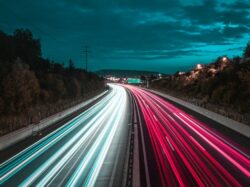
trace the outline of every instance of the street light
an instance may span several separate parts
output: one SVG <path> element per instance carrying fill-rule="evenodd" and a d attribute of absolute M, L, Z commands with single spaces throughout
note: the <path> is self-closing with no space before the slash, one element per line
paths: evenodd
<path fill-rule="evenodd" d="M 197 64 L 196 69 L 200 70 L 201 68 L 202 70 L 202 65 L 201 64 Z"/>
<path fill-rule="evenodd" d="M 223 57 L 222 60 L 223 62 L 227 62 L 228 61 L 227 57 Z"/>

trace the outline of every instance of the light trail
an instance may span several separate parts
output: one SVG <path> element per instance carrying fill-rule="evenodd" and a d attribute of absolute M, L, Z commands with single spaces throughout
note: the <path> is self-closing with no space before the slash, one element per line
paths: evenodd
<path fill-rule="evenodd" d="M 231 140 L 215 130 L 211 128 L 206 124 L 196 119 L 155 94 L 134 86 L 126 85 L 125 87 L 130 90 L 139 106 L 145 122 L 145 126 L 151 143 L 156 160 L 162 186 L 245 186 L 249 186 L 249 177 L 250 179 L 249 167 L 250 163 L 249 158 L 249 150 L 246 150 Z"/>
<path fill-rule="evenodd" d="M 109 85 L 113 89 L 106 97 L 96 104 L 61 127 L 19 153 L 1 164 L 0 179 L 0 186 L 10 186 L 14 184 L 21 186 L 37 186 L 60 185 L 74 186 L 76 185 L 93 186 L 97 180 L 105 159 L 109 153 L 110 147 L 115 138 L 119 138 L 119 136 L 115 136 L 119 128 L 126 125 L 127 120 L 124 113 L 128 112 L 127 101 L 128 103 L 127 93 L 123 87 L 115 85 Z"/>

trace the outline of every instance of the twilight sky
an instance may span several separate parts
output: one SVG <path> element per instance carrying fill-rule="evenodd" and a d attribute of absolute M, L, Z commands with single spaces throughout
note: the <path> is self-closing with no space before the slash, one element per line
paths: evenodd
<path fill-rule="evenodd" d="M 41 38 L 43 56 L 66 64 L 71 57 L 78 67 L 84 67 L 84 57 L 82 53 L 84 45 L 88 45 L 91 51 L 89 62 L 89 66 L 92 71 L 100 69 L 130 69 L 156 71 L 168 73 L 190 69 L 197 63 L 208 63 L 220 56 L 225 55 L 232 57 L 238 55 L 242 55 L 242 51 L 246 44 L 250 39 L 250 0 L 152 0 L 40 0 L 0 0 L 0 30 L 11 34 L 17 28 L 27 28 L 31 30 L 36 38 Z"/>

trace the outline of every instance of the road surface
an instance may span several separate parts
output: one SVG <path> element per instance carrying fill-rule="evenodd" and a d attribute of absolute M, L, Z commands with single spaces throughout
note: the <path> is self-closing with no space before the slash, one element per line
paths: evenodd
<path fill-rule="evenodd" d="M 1 164 L 0 179 L 0 186 L 91 186 L 116 186 L 122 183 L 123 177 L 123 171 L 127 139 L 129 118 L 128 104 L 128 97 L 124 88 L 114 85 L 110 85 L 112 91 L 99 102 L 67 123 L 20 152 Z"/>
<path fill-rule="evenodd" d="M 122 185 L 131 186 L 250 186 L 249 181 L 249 150 L 241 146 L 226 135 L 219 132 L 213 128 L 204 120 L 199 120 L 158 96 L 140 88 L 128 85 L 124 86 L 131 92 L 129 96 L 123 87 L 110 83 L 111 90 L 107 96 L 79 115 L 20 152 L 5 161 L 1 164 L 0 177 L 0 186 L 113 186 L 117 187 Z M 126 142 L 130 142 L 128 148 Z"/>
<path fill-rule="evenodd" d="M 174 106 L 170 103 L 158 96 L 140 88 L 128 85 L 124 87 L 129 89 L 134 98 L 134 112 L 138 113 L 140 130 L 139 137 L 141 140 L 140 168 L 144 168 L 141 172 L 141 180 L 144 186 L 250 186 L 249 181 L 250 174 L 249 169 L 250 162 L 249 159 L 249 151 L 239 145 L 224 135 L 213 129 L 208 125 Z"/>

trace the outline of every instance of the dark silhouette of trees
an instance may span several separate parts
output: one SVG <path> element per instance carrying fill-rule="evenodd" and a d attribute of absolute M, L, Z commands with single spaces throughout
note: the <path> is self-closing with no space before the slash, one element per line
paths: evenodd
<path fill-rule="evenodd" d="M 48 74 L 46 78 L 47 88 L 50 91 L 51 95 L 51 99 L 56 101 L 64 98 L 66 90 L 65 85 L 63 79 L 64 78 L 60 75 L 56 74 L 50 74 L 52 73 Z"/>
<path fill-rule="evenodd" d="M 0 113 L 3 113 L 4 111 L 5 104 L 3 99 L 4 98 L 0 97 Z"/>
<path fill-rule="evenodd" d="M 38 98 L 40 92 L 40 88 L 39 83 L 35 75 L 35 73 L 29 70 L 29 66 L 26 64 L 22 63 L 22 61 L 18 58 L 13 65 L 12 68 L 11 72 L 3 79 L 3 95 L 6 100 L 5 99 L 6 105 L 6 112 L 9 113 L 13 113 L 20 112 L 23 110 L 27 109 L 30 105 L 35 104 Z"/>
<path fill-rule="evenodd" d="M 37 114 L 42 115 L 38 117 L 45 117 L 75 104 L 81 101 L 85 98 L 92 96 L 104 89 L 104 81 L 96 75 L 92 73 L 88 73 L 83 70 L 76 68 L 73 61 L 69 59 L 69 65 L 66 69 L 62 64 L 50 60 L 42 58 L 40 39 L 34 39 L 31 31 L 24 29 L 17 29 L 13 35 L 8 35 L 0 31 L 0 103 L 0 136 L 2 131 L 7 132 L 20 127 L 20 125 L 13 126 L 13 116 L 20 116 L 19 124 L 24 123 L 29 123 L 32 119 L 37 118 Z M 12 124 L 10 129 L 8 124 Z M 11 122 L 6 119 L 10 118 Z"/>
<path fill-rule="evenodd" d="M 247 44 L 247 45 L 244 51 L 243 56 L 245 58 L 249 58 L 250 56 L 250 40 Z"/>
<path fill-rule="evenodd" d="M 193 69 L 192 71 L 181 74 L 178 72 L 167 79 L 160 80 L 151 82 L 151 86 L 154 88 L 170 92 L 172 91 L 184 97 L 193 98 L 200 100 L 207 103 L 213 104 L 218 106 L 222 106 L 228 109 L 232 109 L 237 111 L 240 113 L 250 113 L 250 65 L 249 61 L 243 60 L 239 56 L 232 59 L 220 57 L 218 57 L 216 61 L 210 64 L 206 65 L 200 70 Z M 243 54 L 243 58 L 250 58 L 250 43 L 249 41 Z"/>
<path fill-rule="evenodd" d="M 71 73 L 75 68 L 74 61 L 73 63 L 72 59 L 70 59 L 69 62 L 68 68 Z"/>

